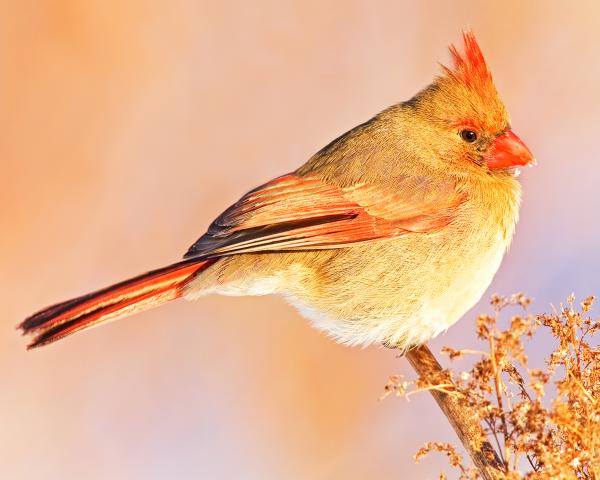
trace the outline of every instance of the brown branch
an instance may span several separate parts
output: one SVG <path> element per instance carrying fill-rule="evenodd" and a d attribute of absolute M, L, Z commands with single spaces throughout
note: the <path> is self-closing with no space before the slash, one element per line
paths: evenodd
<path fill-rule="evenodd" d="M 486 438 L 477 415 L 457 396 L 446 393 L 439 390 L 432 389 L 430 392 L 449 421 L 471 458 L 473 462 L 485 480 L 505 479 L 505 466 L 490 443 L 482 439 Z M 422 380 L 437 378 L 445 374 L 443 369 L 427 346 L 423 345 L 407 352 L 406 357 Z"/>

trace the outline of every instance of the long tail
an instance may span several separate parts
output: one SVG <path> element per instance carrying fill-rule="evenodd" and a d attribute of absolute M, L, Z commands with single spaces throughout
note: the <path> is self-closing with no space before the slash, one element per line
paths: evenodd
<path fill-rule="evenodd" d="M 182 296 L 183 288 L 198 272 L 214 262 L 214 260 L 198 259 L 189 259 L 155 270 L 91 293 L 46 308 L 25 319 L 19 326 L 23 333 L 35 335 L 33 341 L 28 345 L 28 349 L 42 346 L 60 339 L 71 334 L 105 322 L 153 308 Z"/>

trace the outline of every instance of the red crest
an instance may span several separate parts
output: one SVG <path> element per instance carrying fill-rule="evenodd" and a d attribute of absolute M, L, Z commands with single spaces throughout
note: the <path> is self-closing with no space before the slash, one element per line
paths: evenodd
<path fill-rule="evenodd" d="M 468 87 L 484 94 L 488 91 L 489 87 L 493 86 L 491 73 L 489 71 L 480 48 L 472 31 L 465 31 L 462 35 L 464 52 L 462 55 L 452 43 L 449 48 L 453 64 L 451 68 L 442 65 L 442 67 L 447 75 Z"/>

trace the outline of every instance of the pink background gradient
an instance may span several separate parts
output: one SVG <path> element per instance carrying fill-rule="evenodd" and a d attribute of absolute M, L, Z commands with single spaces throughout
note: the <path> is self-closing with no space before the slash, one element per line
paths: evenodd
<path fill-rule="evenodd" d="M 378 401 L 389 374 L 411 374 L 406 362 L 384 348 L 357 349 L 339 346 L 314 329 L 280 298 L 206 298 L 192 304 L 179 302 L 30 353 L 13 327 L 21 318 L 47 305 L 178 259 L 217 214 L 252 187 L 298 166 L 328 141 L 392 103 L 407 99 L 429 83 L 447 57 L 446 45 L 468 26 L 474 29 L 511 115 L 514 128 L 536 154 L 540 166 L 523 172 L 524 202 L 515 241 L 488 293 L 524 291 L 536 298 L 535 311 L 544 311 L 574 290 L 579 296 L 600 292 L 599 225 L 600 133 L 600 6 L 595 2 L 505 1 L 349 2 L 222 2 L 114 0 L 3 1 L 0 19 L 0 156 L 3 184 L 0 194 L 1 325 L 0 338 L 0 477 L 10 479 L 230 479 L 300 479 L 433 478 L 447 463 L 435 456 L 415 466 L 411 456 L 427 440 L 455 441 L 454 435 L 428 395 Z M 490 311 L 485 300 L 448 333 L 432 342 L 432 347 L 475 345 L 472 322 L 476 312 Z"/>

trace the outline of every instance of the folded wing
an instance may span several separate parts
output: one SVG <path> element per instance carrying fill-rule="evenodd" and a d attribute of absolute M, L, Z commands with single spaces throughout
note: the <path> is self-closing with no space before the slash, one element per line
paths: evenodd
<path fill-rule="evenodd" d="M 306 177 L 290 174 L 275 179 L 248 193 L 215 220 L 204 235 L 188 250 L 185 257 L 214 257 L 244 253 L 274 251 L 288 251 L 346 247 L 357 243 L 395 237 L 412 233 L 426 233 L 440 229 L 452 222 L 465 197 L 458 193 L 451 182 L 433 183 L 425 177 L 406 177 L 398 180 L 398 186 L 393 191 L 385 191 L 380 187 L 364 183 L 346 187 L 330 184 L 316 177 Z"/>

